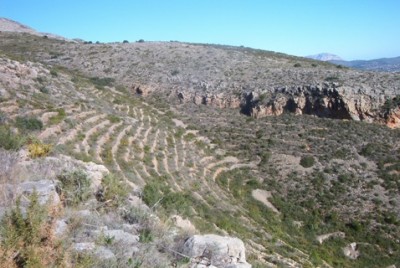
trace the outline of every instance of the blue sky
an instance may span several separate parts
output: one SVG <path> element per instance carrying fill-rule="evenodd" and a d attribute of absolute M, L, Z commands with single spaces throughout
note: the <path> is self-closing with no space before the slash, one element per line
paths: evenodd
<path fill-rule="evenodd" d="M 241 45 L 302 56 L 324 52 L 334 53 L 348 60 L 400 56 L 400 0 L 185 0 L 37 0 L 0 0 L 0 16 L 15 20 L 43 32 L 50 32 L 70 38 L 81 38 L 85 40 L 105 42 L 142 39 L 150 41 L 166 41 L 175 40 L 179 41 L 236 45 Z"/>

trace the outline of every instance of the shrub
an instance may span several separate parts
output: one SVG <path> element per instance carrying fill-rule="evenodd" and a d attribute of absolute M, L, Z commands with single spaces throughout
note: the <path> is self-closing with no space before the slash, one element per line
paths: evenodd
<path fill-rule="evenodd" d="M 47 156 L 51 151 L 52 149 L 52 145 L 50 144 L 45 144 L 38 141 L 36 141 L 28 145 L 28 149 L 29 155 L 31 158 L 38 158 Z"/>
<path fill-rule="evenodd" d="M 51 70 L 50 71 L 51 76 L 56 77 L 58 76 L 58 74 L 56 70 L 53 69 Z"/>
<path fill-rule="evenodd" d="M 129 43 L 129 41 L 128 40 L 124 40 L 123 43 Z"/>
<path fill-rule="evenodd" d="M 0 258 L 0 267 L 62 267 L 66 265 L 67 257 L 65 250 L 60 242 L 54 239 L 53 235 L 55 224 L 56 215 L 59 210 L 51 208 L 47 205 L 39 205 L 38 195 L 35 191 L 29 198 L 30 203 L 26 210 L 26 213 L 23 213 L 20 206 L 20 199 L 17 199 L 16 207 L 6 213 L 1 222 L 0 227 L 1 240 L 0 251 L 6 252 Z"/>
<path fill-rule="evenodd" d="M 87 176 L 87 174 L 80 170 L 76 170 L 71 172 L 64 172 L 56 178 L 60 181 L 60 185 L 57 187 L 57 191 L 61 196 L 65 205 L 70 205 L 75 206 L 82 202 L 87 200 L 91 196 L 90 185 L 90 180 Z"/>
<path fill-rule="evenodd" d="M 50 124 L 56 124 L 60 123 L 64 118 L 65 120 L 66 114 L 66 113 L 64 109 L 62 108 L 58 108 L 60 109 L 57 109 L 58 114 L 50 118 L 49 121 Z"/>
<path fill-rule="evenodd" d="M 151 207 L 163 197 L 163 193 L 161 192 L 160 187 L 157 183 L 153 182 L 148 182 L 143 189 L 143 200 L 147 205 Z"/>
<path fill-rule="evenodd" d="M 296 63 L 295 62 L 294 67 L 301 67 L 301 64 L 300 63 Z"/>
<path fill-rule="evenodd" d="M 325 78 L 325 81 L 330 82 L 332 82 L 339 81 L 339 77 L 337 76 L 329 76 Z"/>
<path fill-rule="evenodd" d="M 107 116 L 107 119 L 112 123 L 117 123 L 121 121 L 121 118 L 118 116 L 110 114 L 110 115 Z"/>
<path fill-rule="evenodd" d="M 313 166 L 315 164 L 315 160 L 313 156 L 303 156 L 300 161 L 300 165 L 304 167 L 304 168 L 308 168 Z"/>
<path fill-rule="evenodd" d="M 16 120 L 16 125 L 19 129 L 24 130 L 28 130 L 32 131 L 36 130 L 40 130 L 43 128 L 43 124 L 42 121 L 36 118 L 30 117 L 17 117 Z"/>
<path fill-rule="evenodd" d="M 0 148 L 2 148 L 6 150 L 17 150 L 21 148 L 24 143 L 24 138 L 21 136 L 17 134 L 12 132 L 8 127 L 4 126 L 0 126 Z"/>
<path fill-rule="evenodd" d="M 114 80 L 116 79 L 107 77 L 105 78 L 93 77 L 89 79 L 96 87 L 96 88 L 100 89 L 104 89 L 105 86 L 112 86 L 112 84 L 116 81 Z"/>
<path fill-rule="evenodd" d="M 127 197 L 129 192 L 128 187 L 125 182 L 118 179 L 115 175 L 109 174 L 102 179 L 102 183 L 100 189 L 96 192 L 96 197 L 98 201 L 103 203 L 107 207 L 118 207 L 124 202 Z"/>

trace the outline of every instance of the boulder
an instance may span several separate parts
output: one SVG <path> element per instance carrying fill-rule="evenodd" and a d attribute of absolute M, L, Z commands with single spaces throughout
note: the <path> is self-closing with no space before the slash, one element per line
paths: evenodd
<path fill-rule="evenodd" d="M 352 259 L 354 260 L 358 258 L 360 254 L 359 250 L 358 252 L 358 247 L 357 243 L 353 242 L 354 243 L 351 243 L 345 247 L 344 246 L 343 251 L 344 255 L 350 259 Z"/>
<path fill-rule="evenodd" d="M 182 254 L 183 254 L 191 258 L 192 267 L 212 267 L 209 265 L 225 268 L 251 268 L 250 264 L 246 262 L 244 244 L 240 239 L 232 237 L 226 237 L 210 234 L 205 235 L 194 235 L 186 240 L 183 246 Z"/>

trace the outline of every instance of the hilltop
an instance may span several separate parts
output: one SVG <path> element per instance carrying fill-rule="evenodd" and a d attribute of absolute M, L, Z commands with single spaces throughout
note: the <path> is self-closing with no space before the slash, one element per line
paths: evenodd
<path fill-rule="evenodd" d="M 42 239 L 33 239 L 36 252 L 23 249 L 13 252 L 11 230 L 27 236 L 10 219 L 1 233 L 1 251 L 18 257 L 19 263 L 48 252 L 47 264 L 67 262 L 86 267 L 201 267 L 212 263 L 218 267 L 266 267 L 380 267 L 399 264 L 400 205 L 399 184 L 400 138 L 398 128 L 400 79 L 397 73 L 363 72 L 328 63 L 273 52 L 241 47 L 173 42 L 148 42 L 97 44 L 64 40 L 18 32 L 1 32 L 0 55 L 0 132 L 0 160 L 4 168 L 0 176 L 1 191 L 8 199 L 1 200 L 0 213 L 8 220 L 7 211 L 15 207 L 17 196 L 24 195 L 20 205 L 23 212 L 43 211 L 43 206 L 50 205 L 49 217 L 35 218 L 40 227 L 36 233 Z M 219 251 L 209 244 L 216 243 L 227 249 Z M 39 203 L 35 201 L 34 188 L 39 192 Z M 205 247 L 196 249 L 197 240 Z M 21 220 L 26 213 L 15 213 Z"/>

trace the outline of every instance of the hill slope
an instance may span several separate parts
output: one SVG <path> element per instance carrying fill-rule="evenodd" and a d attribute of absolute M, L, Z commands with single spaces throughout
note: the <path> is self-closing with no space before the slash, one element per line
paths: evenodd
<path fill-rule="evenodd" d="M 157 228 L 144 224 L 140 216 L 128 217 L 121 212 L 145 205 L 166 224 L 173 214 L 188 219 L 200 233 L 215 232 L 239 237 L 245 242 L 250 263 L 264 267 L 286 266 L 293 267 L 369 267 L 399 264 L 399 216 L 399 131 L 375 124 L 354 121 L 331 120 L 324 117 L 367 120 L 385 123 L 398 107 L 397 97 L 399 80 L 396 74 L 380 74 L 343 69 L 333 65 L 271 52 L 232 47 L 176 43 L 94 44 L 75 43 L 17 33 L 1 33 L 1 126 L 15 131 L 19 135 L 32 135 L 42 143 L 53 145 L 54 149 L 48 157 L 27 160 L 37 165 L 50 166 L 52 159 L 79 161 L 86 173 L 95 165 L 99 170 L 101 165 L 119 179 L 129 191 L 127 204 L 96 217 L 99 207 L 112 202 L 100 198 L 83 202 L 77 210 L 89 210 L 91 217 L 79 224 L 66 217 L 73 243 L 93 243 L 94 234 L 101 229 L 86 230 L 87 226 L 104 226 L 115 229 L 141 221 L 130 233 L 141 237 L 137 248 L 143 255 L 134 255 L 133 260 L 143 260 L 142 267 L 157 267 L 147 262 L 155 258 L 177 263 L 167 252 L 171 237 Z M 113 248 L 113 238 L 104 236 L 99 244 L 118 256 L 121 248 Z M 44 127 L 32 130 L 23 128 L 29 118 L 41 121 Z M 53 173 L 36 171 L 38 177 L 54 177 Z M 18 178 L 29 180 L 34 171 Z M 352 251 L 348 248 L 353 242 L 356 246 Z M 21 150 L 29 148 L 29 142 Z M 14 178 L 11 172 L 7 179 Z"/>

